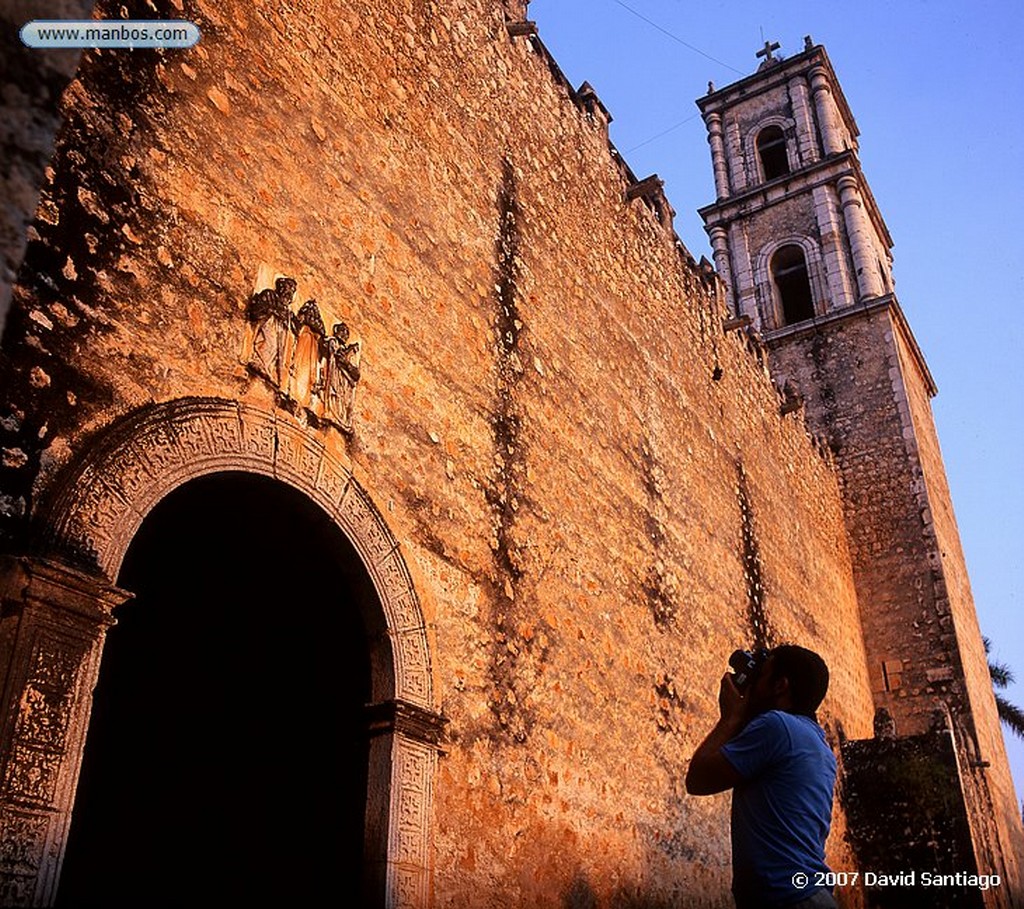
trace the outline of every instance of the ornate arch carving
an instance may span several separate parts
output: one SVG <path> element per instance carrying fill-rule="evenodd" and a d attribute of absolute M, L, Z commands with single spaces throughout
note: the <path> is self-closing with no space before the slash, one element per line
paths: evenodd
<path fill-rule="evenodd" d="M 398 543 L 371 500 L 343 462 L 316 437 L 282 412 L 267 412 L 244 403 L 208 398 L 187 398 L 148 407 L 125 418 L 106 431 L 63 482 L 42 513 L 44 552 L 99 570 L 110 583 L 115 582 L 128 546 L 148 512 L 168 493 L 189 480 L 214 472 L 243 471 L 276 478 L 303 492 L 330 515 L 352 543 L 370 575 L 383 607 L 385 629 L 394 649 L 394 691 L 374 690 L 375 701 L 393 698 L 430 710 L 433 706 L 433 690 L 424 618 Z"/>

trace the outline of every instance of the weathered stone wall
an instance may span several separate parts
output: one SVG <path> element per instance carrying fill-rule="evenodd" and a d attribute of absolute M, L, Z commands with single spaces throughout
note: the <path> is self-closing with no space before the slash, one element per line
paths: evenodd
<path fill-rule="evenodd" d="M 693 799 L 683 794 L 686 759 L 717 717 L 716 690 L 729 651 L 758 637 L 814 645 L 833 666 L 833 688 L 822 714 L 833 740 L 869 736 L 872 704 L 835 467 L 809 438 L 798 414 L 779 416 L 779 397 L 750 342 L 722 331 L 716 283 L 683 253 L 643 201 L 625 202 L 624 172 L 609 155 L 605 138 L 528 39 L 508 37 L 499 4 L 477 0 L 444 4 L 390 2 L 298 3 L 286 18 L 267 5 L 201 3 L 163 11 L 200 22 L 204 41 L 190 52 L 89 54 L 64 100 L 66 122 L 42 199 L 3 344 L 3 492 L 8 546 L 28 545 L 24 519 L 100 429 L 138 406 L 193 395 L 235 398 L 269 410 L 284 403 L 267 381 L 248 370 L 248 297 L 279 273 L 298 279 L 297 304 L 315 297 L 327 323 L 345 320 L 362 343 L 362 371 L 351 438 L 297 414 L 340 448 L 401 543 L 434 640 L 435 691 L 451 724 L 435 787 L 434 892 L 437 906 L 503 905 L 729 905 L 728 796 Z M 852 867 L 839 814 L 829 854 L 838 867 Z"/>
<path fill-rule="evenodd" d="M 913 439 L 920 462 L 928 509 L 925 517 L 925 530 L 934 536 L 935 595 L 938 606 L 949 610 L 943 626 L 946 633 L 955 632 L 956 650 L 951 659 L 956 674 L 964 678 L 964 694 L 971 716 L 968 757 L 965 775 L 977 841 L 1003 864 L 990 869 L 1013 881 L 1020 881 L 1024 843 L 1013 782 L 1008 763 L 985 650 L 975 608 L 952 501 L 930 405 L 929 378 L 925 377 L 902 337 L 897 334 L 900 369 L 906 381 L 908 410 L 913 426 Z"/>
<path fill-rule="evenodd" d="M 9 306 L 11 287 L 25 250 L 26 231 L 37 205 L 39 191 L 44 181 L 44 170 L 52 154 L 54 137 L 60 122 L 57 107 L 59 97 L 76 70 L 80 53 L 76 50 L 30 50 L 23 45 L 19 37 L 20 26 L 36 18 L 89 18 L 93 0 L 9 0 L 0 7 L 0 201 L 0 333 Z"/>
<path fill-rule="evenodd" d="M 937 906 L 984 908 L 987 889 L 999 891 L 1001 884 L 986 887 L 954 885 L 937 888 L 924 883 L 924 874 L 940 875 L 955 881 L 957 874 L 978 876 L 970 824 L 960 792 L 957 750 L 949 731 L 941 723 L 937 728 L 914 736 L 874 738 L 845 744 L 841 749 L 846 778 L 843 801 L 856 834 L 852 839 L 864 874 L 866 903 L 873 909 L 930 909 Z M 982 873 L 992 875 L 991 868 Z"/>
<path fill-rule="evenodd" d="M 811 237 L 820 244 L 820 239 L 814 211 L 813 198 L 809 195 L 801 195 L 776 205 L 767 214 L 749 224 L 748 239 L 753 261 L 757 262 L 763 250 L 785 238 L 802 237 Z M 767 301 L 762 300 L 762 308 Z"/>
<path fill-rule="evenodd" d="M 772 355 L 780 375 L 791 377 L 806 397 L 809 420 L 837 450 L 844 472 L 852 557 L 858 570 L 858 592 L 876 702 L 894 715 L 899 733 L 909 734 L 927 729 L 935 701 L 912 696 L 928 690 L 941 695 L 955 688 L 962 695 L 949 662 L 952 654 L 942 621 L 949 622 L 942 604 L 936 604 L 930 569 L 931 541 L 925 532 L 924 489 L 920 471 L 907 455 L 909 418 L 894 335 L 898 330 L 884 307 L 874 313 L 831 324 L 827 330 L 805 332 L 773 347 Z"/>

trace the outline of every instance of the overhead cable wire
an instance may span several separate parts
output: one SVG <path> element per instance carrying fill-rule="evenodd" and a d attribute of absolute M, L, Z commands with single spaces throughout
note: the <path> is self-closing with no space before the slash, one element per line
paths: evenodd
<path fill-rule="evenodd" d="M 742 76 L 747 75 L 744 72 L 710 55 L 680 38 L 620 0 L 612 0 L 618 5 L 678 43 L 698 54 Z"/>
<path fill-rule="evenodd" d="M 699 112 L 690 116 L 668 128 L 629 148 L 625 149 L 624 153 L 628 154 L 672 132 L 700 116 Z"/>

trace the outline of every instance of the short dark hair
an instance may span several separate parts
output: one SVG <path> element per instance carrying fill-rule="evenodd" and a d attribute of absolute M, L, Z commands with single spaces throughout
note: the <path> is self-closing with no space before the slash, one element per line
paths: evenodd
<path fill-rule="evenodd" d="M 820 655 L 806 648 L 797 645 L 787 644 L 775 647 L 770 652 L 772 671 L 772 678 L 784 677 L 789 680 L 789 689 L 792 700 L 794 713 L 805 715 L 813 718 L 828 689 L 829 681 L 829 669 Z"/>

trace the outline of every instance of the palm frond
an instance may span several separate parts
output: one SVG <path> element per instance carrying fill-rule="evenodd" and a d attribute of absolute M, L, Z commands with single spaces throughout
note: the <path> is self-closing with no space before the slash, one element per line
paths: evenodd
<path fill-rule="evenodd" d="M 989 664 L 989 671 L 994 686 L 1002 690 L 1015 682 L 1015 677 L 1012 671 L 1007 665 L 990 659 Z"/>
<path fill-rule="evenodd" d="M 1024 739 L 1024 710 L 1012 703 L 1006 700 L 1003 696 L 996 694 L 996 700 L 999 717 L 1004 724 L 1019 738 Z"/>

